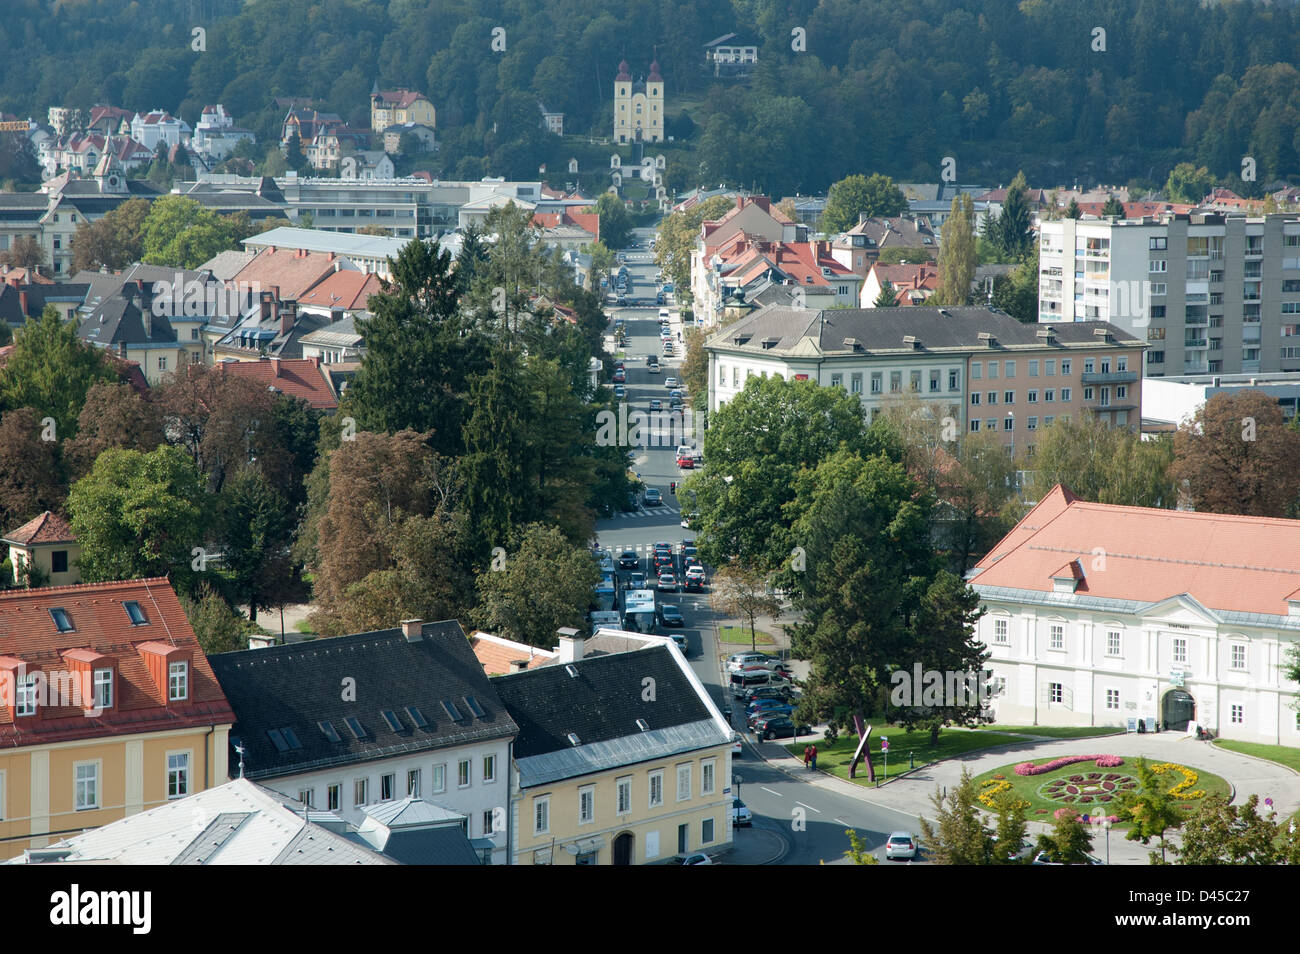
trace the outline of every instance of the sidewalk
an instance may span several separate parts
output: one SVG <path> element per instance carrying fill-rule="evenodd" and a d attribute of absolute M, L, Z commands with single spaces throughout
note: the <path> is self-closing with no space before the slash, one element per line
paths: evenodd
<path fill-rule="evenodd" d="M 931 794 L 957 786 L 964 766 L 974 776 L 1014 762 L 1031 760 L 1037 762 L 1068 755 L 1112 753 L 1130 759 L 1142 756 L 1151 761 L 1173 761 L 1218 774 L 1230 783 L 1234 804 L 1244 801 L 1250 794 L 1257 794 L 1261 802 L 1271 796 L 1278 816 L 1284 819 L 1300 809 L 1300 776 L 1283 766 L 1235 753 L 1172 733 L 1119 735 L 1088 739 L 1032 741 L 974 752 L 928 766 L 876 788 L 851 782 L 822 772 L 808 773 L 801 761 L 775 742 L 754 744 L 755 750 L 766 762 L 793 777 L 876 806 L 890 808 L 910 815 L 934 817 Z M 1148 864 L 1148 853 L 1159 848 L 1154 838 L 1149 846 L 1127 840 L 1119 830 L 1109 835 L 1111 864 Z M 1099 832 L 1094 838 L 1092 854 L 1106 859 L 1106 837 Z M 1029 821 L 1029 837 L 1051 830 L 1050 822 Z M 1172 845 L 1179 843 L 1176 832 L 1169 839 Z"/>

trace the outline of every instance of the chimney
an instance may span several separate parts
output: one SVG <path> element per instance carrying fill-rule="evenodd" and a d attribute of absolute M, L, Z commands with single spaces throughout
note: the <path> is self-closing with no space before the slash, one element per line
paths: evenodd
<path fill-rule="evenodd" d="M 413 643 L 422 641 L 423 637 L 422 631 L 423 623 L 422 619 L 405 619 L 400 622 L 401 627 L 405 638 L 408 643 Z"/>
<path fill-rule="evenodd" d="M 527 669 L 530 661 L 529 659 L 514 659 L 509 662 L 511 672 L 519 672 Z"/>
<path fill-rule="evenodd" d="M 279 310 L 279 333 L 281 336 L 286 335 L 292 330 L 296 320 L 297 306 L 295 301 L 290 300 L 276 306 Z"/>
<path fill-rule="evenodd" d="M 569 627 L 562 627 L 556 631 L 559 638 L 558 655 L 558 663 L 570 663 L 582 659 L 585 645 L 585 637 L 580 636 L 577 630 Z"/>
<path fill-rule="evenodd" d="M 273 379 L 278 379 L 281 375 L 280 362 L 280 358 L 276 357 L 271 357 L 270 359 L 273 371 Z"/>
<path fill-rule="evenodd" d="M 270 319 L 271 315 L 271 292 L 267 291 L 262 291 L 259 296 L 260 316 L 260 321 L 266 321 Z"/>
<path fill-rule="evenodd" d="M 19 291 L 18 296 L 19 297 L 20 309 L 25 319 L 28 315 L 28 291 Z"/>

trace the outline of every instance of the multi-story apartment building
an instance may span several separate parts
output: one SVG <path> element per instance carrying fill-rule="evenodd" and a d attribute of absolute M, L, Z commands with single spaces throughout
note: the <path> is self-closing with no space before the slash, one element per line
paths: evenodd
<path fill-rule="evenodd" d="M 167 578 L 0 591 L 0 858 L 11 858 L 21 852 L 226 782 L 227 736 L 235 718 Z"/>
<path fill-rule="evenodd" d="M 1289 652 L 1300 644 L 1300 521 L 1107 505 L 1085 502 L 1058 484 L 979 562 L 969 579 L 987 612 L 976 624 L 976 638 L 987 646 L 998 692 L 992 703 L 999 721 L 1043 725 L 1117 726 L 1186 732 L 1196 723 L 1227 739 L 1300 746 L 1299 685 L 1285 675 Z"/>
<path fill-rule="evenodd" d="M 712 336 L 705 345 L 709 358 L 709 408 L 713 411 L 733 398 L 751 377 L 775 375 L 844 389 L 859 396 L 868 417 L 873 420 L 887 404 L 909 394 L 942 408 L 964 432 L 997 431 L 1008 453 L 1032 453 L 1038 431 L 1058 420 L 1092 412 L 1110 425 L 1135 429 L 1140 425 L 1141 356 L 1146 344 L 1108 323 L 1098 321 L 1051 325 L 1022 324 L 1006 314 L 981 307 L 942 309 L 922 306 L 906 308 L 810 310 L 769 305 Z"/>
<path fill-rule="evenodd" d="M 1064 219 L 1041 224 L 1039 318 L 1043 322 L 1107 320 L 1150 342 L 1145 369 L 1147 376 L 1217 373 L 1227 374 L 1300 370 L 1300 217 L 1290 213 L 1255 217 L 1232 213 L 1192 212 L 1124 220 Z"/>

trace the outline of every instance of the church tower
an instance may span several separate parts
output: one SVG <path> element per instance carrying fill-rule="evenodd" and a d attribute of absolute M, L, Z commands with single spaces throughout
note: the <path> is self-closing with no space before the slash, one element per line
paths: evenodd
<path fill-rule="evenodd" d="M 626 59 L 620 62 L 619 71 L 614 80 L 614 141 L 618 144 L 627 144 L 635 142 L 664 142 L 664 81 L 656 58 L 651 64 L 649 75 L 644 79 L 634 81 Z"/>

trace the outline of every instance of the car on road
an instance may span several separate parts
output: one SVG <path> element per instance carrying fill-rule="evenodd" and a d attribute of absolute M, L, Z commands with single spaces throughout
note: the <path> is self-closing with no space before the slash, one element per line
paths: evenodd
<path fill-rule="evenodd" d="M 684 634 L 669 634 L 669 637 L 680 650 L 684 656 L 688 655 L 689 647 L 687 639 Z"/>
<path fill-rule="evenodd" d="M 636 571 L 629 574 L 628 581 L 628 589 L 635 590 L 644 589 L 646 585 L 646 574 L 640 571 Z"/>
<path fill-rule="evenodd" d="M 751 826 L 753 819 L 752 813 L 738 796 L 733 799 L 732 813 L 734 826 Z"/>
<path fill-rule="evenodd" d="M 651 356 L 647 361 L 647 370 L 649 373 L 656 374 L 661 372 L 660 362 L 658 356 Z"/>
<path fill-rule="evenodd" d="M 612 378 L 613 383 L 622 384 L 626 382 L 626 373 L 624 369 L 618 369 L 616 368 L 613 373 Z"/>
<path fill-rule="evenodd" d="M 677 592 L 679 588 L 674 575 L 668 572 L 664 572 L 659 574 L 657 581 L 656 588 L 658 591 Z"/>
<path fill-rule="evenodd" d="M 788 685 L 767 685 L 753 688 L 745 692 L 741 700 L 746 706 L 756 701 L 764 699 L 773 699 L 783 701 L 790 701 L 793 695 L 792 688 Z"/>
<path fill-rule="evenodd" d="M 625 550 L 620 553 L 619 562 L 620 567 L 624 569 L 637 569 L 639 566 L 639 556 L 634 550 Z"/>
<path fill-rule="evenodd" d="M 664 387 L 670 391 L 679 388 L 677 377 L 669 376 L 664 379 Z"/>
<path fill-rule="evenodd" d="M 739 733 L 733 733 L 732 746 L 732 752 L 733 756 L 743 756 L 744 751 L 743 738 Z M 724 715 L 729 717 L 730 709 L 724 709 Z"/>
<path fill-rule="evenodd" d="M 671 339 L 672 335 L 671 330 L 667 327 L 661 326 L 660 332 L 661 340 L 667 341 Z"/>
<path fill-rule="evenodd" d="M 761 719 L 754 723 L 752 730 L 757 736 L 767 741 L 777 738 L 792 737 L 796 735 L 806 735 L 811 734 L 811 727 L 807 725 L 797 725 L 789 716 L 781 715 Z"/>
<path fill-rule="evenodd" d="M 662 506 L 663 504 L 661 491 L 656 488 L 647 488 L 644 493 L 643 500 L 645 506 Z"/>
<path fill-rule="evenodd" d="M 680 545 L 680 553 L 683 558 L 688 564 L 697 562 L 698 549 L 695 544 L 695 540 L 683 540 Z M 685 450 L 689 453 L 689 448 L 678 448 L 679 455 Z"/>
<path fill-rule="evenodd" d="M 1047 852 L 1039 852 L 1034 858 L 1031 865 L 1058 866 L 1065 866 L 1064 863 L 1051 861 Z M 1105 865 L 1101 859 L 1089 855 L 1086 862 L 1082 863 L 1087 866 L 1092 866 Z"/>
<path fill-rule="evenodd" d="M 755 731 L 756 726 L 760 723 L 774 718 L 783 716 L 788 717 L 792 716 L 793 707 L 786 705 L 751 713 L 746 716 L 746 725 L 751 731 Z"/>
<path fill-rule="evenodd" d="M 660 308 L 658 314 L 660 319 L 670 319 L 670 311 L 666 308 Z"/>
<path fill-rule="evenodd" d="M 613 388 L 614 394 L 616 398 L 622 399 L 626 397 L 626 388 L 624 384 L 616 383 Z"/>
<path fill-rule="evenodd" d="M 761 713 L 780 714 L 789 715 L 794 708 L 788 701 L 778 698 L 758 698 L 746 704 L 746 717 Z"/>
<path fill-rule="evenodd" d="M 694 469 L 695 464 L 694 457 L 688 452 L 684 455 L 679 451 L 676 458 L 676 463 L 679 469 Z"/>
<path fill-rule="evenodd" d="M 683 578 L 684 587 L 687 592 L 702 592 L 707 583 L 707 579 L 703 568 L 697 566 L 688 568 Z"/>
<path fill-rule="evenodd" d="M 764 660 L 776 657 L 771 657 L 765 653 L 753 651 L 735 653 L 728 657 L 727 664 L 727 668 L 728 672 L 737 672 L 746 666 Z"/>
<path fill-rule="evenodd" d="M 701 852 L 691 854 L 679 855 L 675 857 L 672 863 L 678 865 L 711 865 L 714 863 L 709 855 Z"/>
<path fill-rule="evenodd" d="M 903 859 L 912 860 L 917 857 L 918 848 L 916 837 L 909 832 L 897 831 L 890 834 L 885 845 L 885 859 Z"/>
<path fill-rule="evenodd" d="M 650 412 L 661 412 L 663 409 L 663 402 L 659 399 L 650 399 L 648 407 Z"/>
<path fill-rule="evenodd" d="M 678 606 L 670 604 L 664 604 L 660 606 L 660 615 L 661 623 L 666 626 L 681 627 L 685 627 L 685 621 Z"/>

